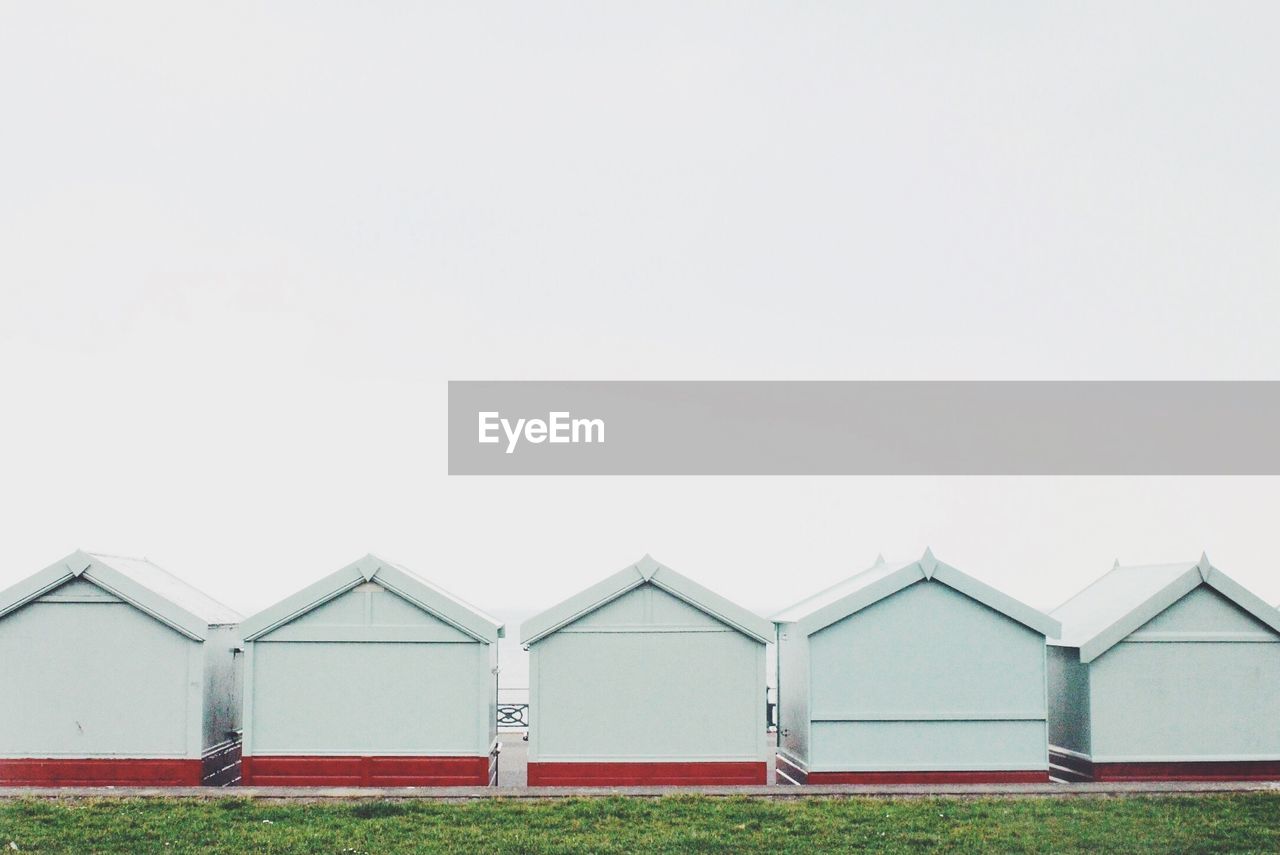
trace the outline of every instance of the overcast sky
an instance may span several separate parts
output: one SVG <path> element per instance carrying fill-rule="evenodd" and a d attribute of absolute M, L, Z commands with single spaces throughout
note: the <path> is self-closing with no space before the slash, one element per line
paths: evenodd
<path fill-rule="evenodd" d="M 1280 600 L 1274 545 L 1280 478 L 451 478 L 446 475 L 445 400 L 447 379 L 874 379 L 919 378 L 1276 379 L 1280 362 L 1280 61 L 1280 3 L 661 3 L 108 4 L 7 3 L 0 6 L 0 555 L 4 586 L 79 548 L 146 556 L 247 613 L 372 550 L 398 560 L 491 611 L 537 611 L 646 553 L 762 612 L 786 604 L 886 556 L 905 560 L 925 549 L 1039 608 L 1053 607 L 1112 564 L 1196 559 L 1207 548 L 1214 563 L 1273 603 Z"/>

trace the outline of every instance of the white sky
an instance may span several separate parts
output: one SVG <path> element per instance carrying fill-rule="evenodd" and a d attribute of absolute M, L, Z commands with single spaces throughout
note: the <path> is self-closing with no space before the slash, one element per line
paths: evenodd
<path fill-rule="evenodd" d="M 370 551 L 381 552 L 498 614 L 536 611 L 646 553 L 760 611 L 787 604 L 885 555 L 909 559 L 931 545 L 939 557 L 1041 608 L 1055 605 L 1121 558 L 1125 563 L 1210 558 L 1271 602 L 1280 602 L 1280 573 L 1273 557 L 1280 479 L 447 478 L 444 411 L 447 379 L 1276 378 L 1280 359 L 1279 5 L 1272 3 L 644 3 L 113 4 L 11 3 L 0 5 L 0 586 L 80 548 L 145 555 L 247 613 Z"/>

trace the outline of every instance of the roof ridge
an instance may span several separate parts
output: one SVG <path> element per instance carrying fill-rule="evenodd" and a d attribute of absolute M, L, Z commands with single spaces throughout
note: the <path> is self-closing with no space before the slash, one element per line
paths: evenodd
<path fill-rule="evenodd" d="M 81 550 L 86 554 L 106 558 L 113 558 L 143 561 L 154 564 L 150 559 L 145 556 L 127 555 L 116 553 L 103 552 L 94 550 Z"/>
<path fill-rule="evenodd" d="M 204 589 L 193 584 L 181 576 L 172 572 L 148 558 L 90 551 L 79 550 L 92 559 L 98 559 L 117 572 L 132 577 L 127 568 L 123 568 L 113 563 L 112 559 L 142 563 L 192 594 L 218 607 L 228 613 L 215 620 L 211 620 L 209 625 L 228 625 L 237 623 L 244 618 L 240 611 L 208 593 Z M 195 613 L 197 617 L 207 620 L 215 616 L 205 614 Z M 189 610 L 192 604 L 173 603 Z M 152 591 L 159 595 L 172 599 L 160 591 Z M 150 588 L 144 581 L 135 579 L 138 583 Z M 226 621 L 220 618 L 234 618 Z"/>
<path fill-rule="evenodd" d="M 375 553 L 369 553 L 367 557 L 372 557 L 385 564 L 389 565 L 443 596 L 460 604 L 498 626 L 503 626 L 503 622 L 491 614 L 454 592 L 441 586 L 408 566 L 395 561 L 389 560 Z"/>
<path fill-rule="evenodd" d="M 830 584 L 824 586 L 815 592 L 791 603 L 773 613 L 774 620 L 782 615 L 793 611 L 809 602 L 820 598 L 836 589 L 846 585 L 851 586 L 855 581 L 874 571 L 887 571 L 891 568 L 896 568 L 895 572 L 918 562 L 920 560 L 906 561 L 886 561 L 883 555 L 877 555 L 875 563 L 850 575 L 845 576 Z"/>
<path fill-rule="evenodd" d="M 1082 588 L 1055 607 L 1049 610 L 1049 614 L 1052 614 L 1086 593 L 1097 586 L 1114 573 L 1160 567 L 1167 567 L 1178 566 L 1184 562 L 1177 562 L 1150 563 L 1137 565 L 1121 565 L 1117 557 L 1111 569 L 1096 577 Z M 1186 570 L 1196 566 L 1195 561 L 1186 564 Z"/>

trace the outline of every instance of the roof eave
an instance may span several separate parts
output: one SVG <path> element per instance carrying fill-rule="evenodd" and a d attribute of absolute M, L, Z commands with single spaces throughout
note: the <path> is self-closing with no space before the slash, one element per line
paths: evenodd
<path fill-rule="evenodd" d="M 1098 658 L 1139 628 L 1196 588 L 1204 581 L 1199 567 L 1192 566 L 1137 606 L 1078 645 L 1081 663 L 1089 663 Z"/>
<path fill-rule="evenodd" d="M 522 623 L 520 629 L 522 646 L 529 646 L 647 582 L 656 586 L 760 643 L 770 644 L 775 636 L 771 622 L 743 608 L 646 555 L 640 560 Z"/>
<path fill-rule="evenodd" d="M 0 618 L 24 606 L 79 575 L 88 567 L 88 562 L 74 570 L 70 568 L 75 563 L 76 553 L 17 582 L 0 592 Z"/>
<path fill-rule="evenodd" d="M 925 580 L 926 576 L 918 561 L 904 566 L 881 579 L 791 622 L 802 635 L 809 636 L 878 602 L 919 581 Z"/>
<path fill-rule="evenodd" d="M 74 578 L 80 577 L 111 593 L 140 611 L 192 640 L 205 641 L 210 626 L 206 621 L 81 550 L 77 551 L 0 592 L 0 617 L 15 611 Z"/>
<path fill-rule="evenodd" d="M 669 568 L 663 566 L 653 573 L 649 581 L 680 599 L 718 619 L 746 635 L 766 644 L 773 642 L 775 635 L 772 622 L 740 606 Z"/>
<path fill-rule="evenodd" d="M 1048 639 L 1059 638 L 1062 630 L 1061 623 L 1051 616 L 1031 607 L 1012 597 L 949 565 L 939 562 L 931 578 L 947 585 L 962 594 L 1043 635 Z"/>
<path fill-rule="evenodd" d="M 241 636 L 244 642 L 251 642 L 311 611 L 347 591 L 366 581 L 361 562 L 356 562 L 323 577 L 317 581 L 248 617 L 241 622 Z"/>
<path fill-rule="evenodd" d="M 492 643 L 502 636 L 503 625 L 494 623 L 400 570 L 393 564 L 370 554 L 328 575 L 241 622 L 242 637 L 245 642 L 252 642 L 332 600 L 364 582 L 376 580 L 379 584 L 444 622 L 478 641 Z"/>
<path fill-rule="evenodd" d="M 1203 582 L 1276 632 L 1280 635 L 1280 610 L 1271 607 L 1267 602 L 1239 583 L 1216 568 L 1209 568 L 1203 575 Z"/>
<path fill-rule="evenodd" d="M 389 563 L 382 563 L 369 577 L 462 632 L 483 643 L 495 643 L 502 633 L 503 624 L 492 622 L 457 601 L 422 583 L 417 579 Z"/>
<path fill-rule="evenodd" d="M 519 629 L 521 646 L 528 646 L 646 582 L 646 576 L 632 564 L 522 622 Z"/>

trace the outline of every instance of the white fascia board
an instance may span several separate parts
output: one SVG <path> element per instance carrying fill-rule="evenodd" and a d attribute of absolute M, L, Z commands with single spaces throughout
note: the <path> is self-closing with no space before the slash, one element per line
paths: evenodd
<path fill-rule="evenodd" d="M 0 592 L 0 617 L 11 613 L 79 575 L 85 570 L 90 562 L 86 561 L 83 566 L 76 566 L 75 554 L 53 564 L 17 582 Z"/>
<path fill-rule="evenodd" d="M 87 559 L 90 565 L 78 575 L 124 600 L 145 613 L 191 639 L 203 642 L 207 636 L 209 628 L 207 621 L 176 604 L 101 561 L 94 560 L 85 553 L 80 552 L 75 555 Z"/>
<path fill-rule="evenodd" d="M 651 574 L 649 581 L 673 595 L 750 637 L 765 644 L 774 642 L 775 634 L 772 622 L 740 606 L 693 581 L 689 578 L 665 566 L 660 566 Z"/>
<path fill-rule="evenodd" d="M 405 599 L 477 640 L 486 643 L 494 643 L 502 635 L 503 625 L 489 620 L 459 602 L 388 563 L 380 563 L 379 567 L 368 577 Z"/>
<path fill-rule="evenodd" d="M 1061 634 L 1061 623 L 1052 617 L 1021 602 L 947 564 L 939 562 L 931 578 L 945 584 L 968 597 L 1049 638 L 1058 638 Z"/>
<path fill-rule="evenodd" d="M 33 601 L 46 593 L 75 578 L 83 578 L 192 640 L 203 641 L 208 634 L 208 625 L 203 619 L 180 607 L 82 551 L 76 551 L 65 558 L 24 579 L 0 593 L 0 617 Z"/>
<path fill-rule="evenodd" d="M 1212 568 L 1204 576 L 1204 582 L 1219 593 L 1272 629 L 1275 633 L 1280 634 L 1280 610 L 1274 609 L 1262 599 L 1216 568 Z"/>
<path fill-rule="evenodd" d="M 736 630 L 762 643 L 770 643 L 774 637 L 773 627 L 769 621 L 737 605 L 646 555 L 642 559 L 522 623 L 520 628 L 521 644 L 527 646 L 646 583 L 651 583 Z"/>
<path fill-rule="evenodd" d="M 526 647 L 556 630 L 589 613 L 645 582 L 647 577 L 634 563 L 521 623 L 520 628 L 520 643 Z"/>
<path fill-rule="evenodd" d="M 1199 567 L 1193 566 L 1146 600 L 1107 627 L 1079 645 L 1080 663 L 1088 663 L 1098 658 L 1139 628 L 1192 591 L 1203 581 Z"/>
<path fill-rule="evenodd" d="M 362 559 L 332 573 L 245 619 L 240 626 L 243 642 L 251 642 L 271 631 L 314 609 L 366 580 Z"/>
<path fill-rule="evenodd" d="M 796 631 L 803 635 L 809 636 L 915 583 L 927 579 L 919 561 L 904 566 L 871 584 L 857 590 L 809 614 L 795 622 Z"/>

